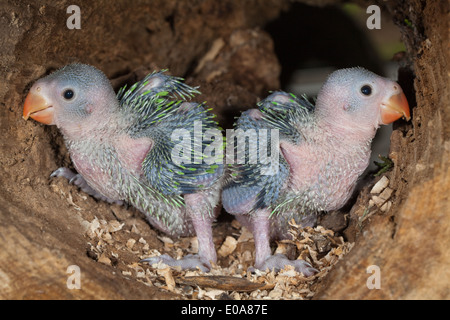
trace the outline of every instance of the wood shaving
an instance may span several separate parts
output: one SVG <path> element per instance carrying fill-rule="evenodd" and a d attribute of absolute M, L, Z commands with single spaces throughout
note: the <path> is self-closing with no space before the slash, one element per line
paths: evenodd
<path fill-rule="evenodd" d="M 385 176 L 383 176 L 373 187 L 370 192 L 372 194 L 378 194 L 382 192 L 389 184 L 389 179 Z"/>
<path fill-rule="evenodd" d="M 225 257 L 231 254 L 236 248 L 237 244 L 237 240 L 234 238 L 230 236 L 227 236 L 221 247 L 219 248 L 218 253 L 220 256 Z"/>
<path fill-rule="evenodd" d="M 373 187 L 370 192 L 371 198 L 369 201 L 369 205 L 368 210 L 375 206 L 381 210 L 382 212 L 386 212 L 390 210 L 392 203 L 389 199 L 391 198 L 394 191 L 393 189 L 388 187 L 389 185 L 389 179 L 384 175 Z M 365 220 L 369 216 L 363 217 L 361 221 Z"/>
<path fill-rule="evenodd" d="M 131 251 L 133 247 L 136 242 L 136 240 L 131 238 L 127 240 L 126 246 L 127 246 Z"/>
<path fill-rule="evenodd" d="M 302 228 L 292 220 L 290 224 L 291 239 L 278 241 L 273 252 L 285 254 L 291 259 L 304 259 L 320 272 L 308 278 L 297 272 L 290 265 L 278 272 L 255 270 L 251 272 L 247 269 L 254 264 L 254 240 L 249 230 L 234 221 L 228 225 L 229 233 L 215 240 L 218 250 L 218 263 L 207 273 L 196 270 L 182 270 L 178 268 L 170 268 L 161 263 L 151 266 L 146 263 L 139 263 L 141 259 L 162 254 L 168 254 L 175 258 L 181 258 L 188 254 L 196 254 L 198 250 L 198 242 L 196 237 L 173 239 L 161 233 L 158 238 L 162 243 L 163 250 L 155 250 L 147 241 L 143 235 L 136 234 L 137 228 L 133 225 L 126 226 L 114 220 L 110 221 L 102 220 L 95 217 L 92 221 L 86 223 L 86 233 L 90 246 L 88 254 L 96 261 L 118 270 L 118 274 L 142 283 L 178 294 L 186 299 L 200 299 L 204 300 L 227 299 L 245 300 L 292 299 L 311 299 L 314 295 L 317 284 L 332 268 L 345 255 L 351 250 L 353 244 L 346 242 L 332 231 L 321 226 Z"/>
<path fill-rule="evenodd" d="M 121 222 L 114 220 L 112 220 L 108 222 L 107 229 L 109 233 L 120 231 L 124 225 L 124 223 L 119 223 Z"/>
<path fill-rule="evenodd" d="M 98 262 L 108 265 L 111 265 L 111 260 L 105 255 L 103 254 L 99 257 Z"/>
<path fill-rule="evenodd" d="M 158 272 L 160 274 L 164 277 L 164 280 L 166 284 L 167 290 L 171 292 L 174 292 L 176 284 L 172 274 L 172 269 L 169 267 L 167 267 L 163 269 L 159 269 Z"/>

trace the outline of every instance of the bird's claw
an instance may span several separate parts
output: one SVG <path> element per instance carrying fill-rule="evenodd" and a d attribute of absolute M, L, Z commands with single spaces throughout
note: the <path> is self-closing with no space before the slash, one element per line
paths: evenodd
<path fill-rule="evenodd" d="M 159 256 L 151 257 L 142 260 L 139 262 L 146 262 L 150 264 L 150 265 L 160 263 L 160 262 L 167 265 L 171 267 L 175 267 L 179 266 L 185 270 L 190 269 L 194 270 L 198 268 L 204 272 L 208 272 L 211 268 L 210 264 L 198 255 L 189 254 L 181 259 L 177 260 L 166 254 L 164 254 Z"/>
<path fill-rule="evenodd" d="M 67 179 L 70 185 L 71 184 L 80 187 L 84 192 L 85 190 L 84 189 L 90 188 L 84 179 L 80 174 L 75 173 L 71 170 L 67 168 L 63 167 L 61 167 L 53 172 L 50 176 L 51 178 L 58 177 L 63 177 Z"/>
<path fill-rule="evenodd" d="M 52 178 L 59 177 L 63 177 L 70 181 L 72 179 L 77 175 L 71 170 L 67 168 L 63 167 L 61 167 L 51 173 L 50 177 Z"/>
<path fill-rule="evenodd" d="M 83 187 L 86 182 L 85 181 L 80 174 L 77 174 L 69 180 L 69 183 L 80 187 Z"/>
<path fill-rule="evenodd" d="M 61 167 L 53 172 L 50 176 L 52 178 L 59 177 L 63 177 L 67 179 L 69 183 L 78 187 L 84 192 L 90 195 L 99 200 L 107 202 L 113 204 L 123 205 L 125 201 L 112 199 L 104 196 L 89 186 L 85 179 L 84 179 L 82 175 L 75 173 L 71 170 L 65 167 Z"/>
<path fill-rule="evenodd" d="M 270 256 L 264 260 L 264 262 L 256 266 L 255 267 L 260 270 L 264 270 L 268 269 L 270 270 L 274 269 L 277 272 L 284 268 L 288 265 L 293 265 L 296 271 L 302 273 L 305 277 L 309 277 L 317 273 L 319 271 L 314 268 L 307 262 L 301 259 L 297 260 L 290 260 L 282 254 L 276 254 Z M 250 267 L 249 270 L 250 272 L 255 271 L 253 267 Z"/>

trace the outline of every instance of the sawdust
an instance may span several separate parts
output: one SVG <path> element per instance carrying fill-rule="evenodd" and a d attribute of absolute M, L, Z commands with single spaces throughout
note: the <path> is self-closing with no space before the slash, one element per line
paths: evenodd
<path fill-rule="evenodd" d="M 320 271 L 312 277 L 306 277 L 289 266 L 279 272 L 255 270 L 251 273 L 248 269 L 254 261 L 254 244 L 252 234 L 236 221 L 226 224 L 232 236 L 228 235 L 218 247 L 219 261 L 209 272 L 205 273 L 198 270 L 182 270 L 178 268 L 171 268 L 161 263 L 150 265 L 138 262 L 142 259 L 166 253 L 178 259 L 188 254 L 196 254 L 198 249 L 196 237 L 175 239 L 162 235 L 158 237 L 165 245 L 161 251 L 151 248 L 144 238 L 139 236 L 139 231 L 124 228 L 124 224 L 114 220 L 108 221 L 95 218 L 89 224 L 86 234 L 89 242 L 91 255 L 100 263 L 109 265 L 119 270 L 123 276 L 150 286 L 177 294 L 186 299 L 212 300 L 221 299 L 247 300 L 260 299 L 310 299 L 314 296 L 316 284 L 323 278 L 340 259 L 351 250 L 353 243 L 345 242 L 341 236 L 336 236 L 333 231 L 320 227 L 303 229 L 292 221 L 290 232 L 293 240 L 283 240 L 278 242 L 275 251 L 291 257 L 304 259 Z"/>

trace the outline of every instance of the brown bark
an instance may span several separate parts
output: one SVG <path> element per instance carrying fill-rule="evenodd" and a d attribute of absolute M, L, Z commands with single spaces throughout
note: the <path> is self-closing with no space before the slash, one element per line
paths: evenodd
<path fill-rule="evenodd" d="M 410 62 L 404 69 L 412 68 L 414 75 L 414 86 L 415 96 L 408 97 L 410 101 L 415 101 L 411 123 L 401 125 L 392 135 L 390 157 L 395 161 L 395 169 L 388 175 L 395 190 L 395 202 L 388 214 L 378 215 L 372 218 L 356 237 L 356 245 L 346 258 L 337 265 L 324 282 L 316 299 L 448 299 L 450 295 L 450 273 L 448 267 L 450 263 L 449 239 L 450 231 L 449 215 L 450 173 L 449 169 L 450 133 L 449 125 L 450 93 L 448 76 L 449 70 L 449 7 L 447 2 L 437 1 L 393 1 L 387 3 L 387 7 L 400 27 L 404 38 Z M 380 266 L 381 282 L 381 289 L 369 290 L 365 284 L 370 274 L 366 273 L 366 268 L 371 265 Z M 354 211 L 354 217 L 361 216 L 364 208 Z M 412 25 L 405 24 L 405 18 L 410 21 Z"/>
<path fill-rule="evenodd" d="M 270 37 L 258 28 L 278 16 L 289 3 L 282 1 L 132 1 L 79 1 L 82 12 L 81 30 L 67 30 L 66 25 L 68 1 L 40 1 L 28 3 L 17 1 L 2 1 L 0 7 L 0 299 L 130 299 L 139 298 L 161 299 L 180 298 L 175 294 L 142 284 L 122 271 L 137 259 L 118 249 L 119 260 L 106 264 L 95 250 L 96 244 L 86 236 L 86 225 L 96 217 L 107 221 L 120 220 L 131 238 L 143 238 L 152 248 L 161 249 L 163 244 L 137 211 L 94 201 L 63 180 L 49 180 L 50 173 L 58 167 L 71 165 L 61 137 L 56 128 L 21 119 L 23 101 L 29 88 L 34 81 L 54 69 L 74 61 L 92 64 L 101 69 L 118 84 L 146 70 L 169 68 L 172 75 L 187 76 L 188 83 L 201 86 L 201 101 L 207 100 L 217 114 L 222 125 L 228 129 L 237 111 L 250 107 L 269 90 L 278 89 L 280 69 Z M 394 192 L 392 208 L 386 213 L 375 213 L 361 225 L 357 221 L 363 214 L 366 204 L 365 189 L 350 214 L 350 227 L 344 232 L 357 243 L 352 250 L 318 286 L 317 299 L 374 299 L 449 298 L 449 200 L 450 188 L 449 155 L 450 148 L 449 109 L 450 104 L 448 35 L 449 7 L 447 1 L 429 1 L 409 0 L 381 2 L 383 10 L 388 10 L 401 30 L 407 49 L 407 59 L 400 75 L 400 84 L 404 87 L 412 108 L 412 122 L 397 124 L 391 139 L 391 157 L 395 163 L 394 169 L 387 175 Z M 78 265 L 82 273 L 82 290 L 68 290 L 66 284 L 69 265 Z M 369 290 L 366 285 L 368 265 L 378 265 L 381 271 L 381 290 Z M 108 252 L 108 260 L 114 260 L 112 252 Z M 337 1 L 321 1 L 321 5 Z"/>

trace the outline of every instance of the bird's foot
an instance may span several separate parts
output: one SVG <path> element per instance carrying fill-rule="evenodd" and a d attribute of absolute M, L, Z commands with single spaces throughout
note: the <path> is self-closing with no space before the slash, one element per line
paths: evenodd
<path fill-rule="evenodd" d="M 277 272 L 286 267 L 284 266 L 290 265 L 294 266 L 295 270 L 302 273 L 306 277 L 312 276 L 319 271 L 314 268 L 307 262 L 303 260 L 289 260 L 285 255 L 281 254 L 276 254 L 268 257 L 261 263 L 254 266 L 260 270 L 264 270 L 268 269 L 270 270 L 274 269 Z M 252 271 L 252 269 L 249 270 Z"/>
<path fill-rule="evenodd" d="M 51 178 L 58 177 L 63 177 L 67 179 L 69 183 L 74 185 L 80 188 L 84 192 L 90 195 L 99 200 L 109 202 L 107 203 L 122 205 L 124 202 L 121 200 L 115 200 L 104 196 L 89 186 L 83 177 L 79 174 L 74 173 L 73 171 L 68 168 L 62 167 L 53 172 L 50 176 Z"/>
<path fill-rule="evenodd" d="M 199 268 L 201 271 L 205 272 L 209 271 L 211 267 L 210 263 L 198 255 L 188 254 L 183 259 L 177 260 L 173 258 L 166 254 L 162 255 L 148 258 L 141 260 L 141 262 L 146 262 L 150 264 L 150 265 L 155 264 L 161 262 L 169 266 L 174 267 L 180 266 L 183 270 L 191 269 L 195 269 Z"/>

